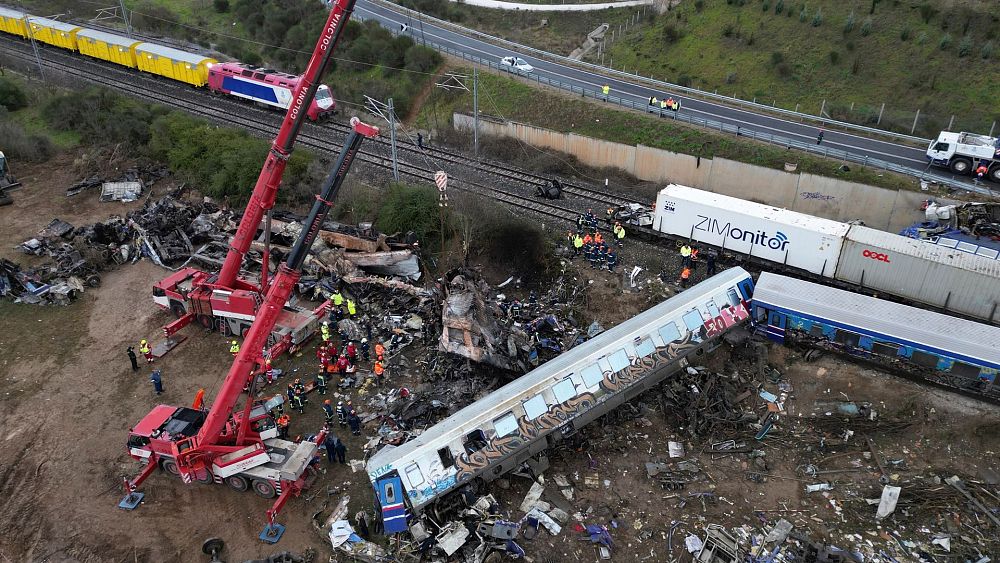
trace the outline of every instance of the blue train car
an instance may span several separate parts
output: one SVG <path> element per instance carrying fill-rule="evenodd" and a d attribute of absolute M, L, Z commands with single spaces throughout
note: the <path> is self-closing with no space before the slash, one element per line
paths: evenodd
<path fill-rule="evenodd" d="M 995 385 L 1000 368 L 1000 328 L 767 272 L 760 274 L 753 297 L 752 312 L 755 327 L 773 340 L 780 342 L 791 341 L 861 357 L 895 371 L 902 371 L 933 383 L 1000 400 L 1000 386 Z"/>

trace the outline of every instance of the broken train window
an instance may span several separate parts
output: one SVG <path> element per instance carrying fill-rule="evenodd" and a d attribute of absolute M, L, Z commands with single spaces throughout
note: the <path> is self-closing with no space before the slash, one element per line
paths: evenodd
<path fill-rule="evenodd" d="M 487 445 L 487 441 L 485 433 L 480 429 L 474 429 L 465 436 L 464 446 L 465 450 L 468 454 L 472 454 L 486 447 Z"/>
<path fill-rule="evenodd" d="M 449 446 L 442 447 L 438 451 L 439 458 L 443 467 L 446 469 L 454 466 L 454 457 Z"/>

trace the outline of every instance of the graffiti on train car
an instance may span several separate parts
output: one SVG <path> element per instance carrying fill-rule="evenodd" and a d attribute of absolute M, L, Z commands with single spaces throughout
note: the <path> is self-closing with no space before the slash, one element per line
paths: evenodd
<path fill-rule="evenodd" d="M 419 502 L 425 498 L 432 498 L 447 491 L 456 484 L 457 480 L 455 475 L 444 475 L 433 473 L 429 476 L 427 485 L 416 490 L 409 491 L 408 494 L 412 501 Z"/>
<path fill-rule="evenodd" d="M 725 307 L 720 310 L 720 315 L 710 319 L 705 322 L 705 327 L 709 338 L 720 335 L 728 330 L 732 327 L 748 319 L 750 315 L 747 304 L 741 300 L 739 305 L 735 307 Z"/>
<path fill-rule="evenodd" d="M 631 385 L 638 380 L 648 375 L 653 371 L 680 358 L 693 349 L 697 347 L 701 337 L 689 331 L 682 339 L 674 341 L 662 347 L 657 348 L 654 353 L 646 357 L 636 360 L 626 369 L 618 373 L 606 371 L 600 385 L 603 390 L 609 394 L 618 392 Z"/>
<path fill-rule="evenodd" d="M 527 420 L 526 416 L 519 417 L 517 433 L 500 438 L 494 437 L 488 440 L 486 446 L 472 454 L 463 454 L 456 459 L 457 481 L 462 482 L 472 478 L 477 473 L 486 469 L 493 463 L 516 451 L 545 433 L 560 426 L 575 416 L 592 408 L 597 402 L 597 397 L 592 393 L 586 392 L 564 402 L 550 407 L 547 412 L 533 420 Z M 622 390 L 648 374 L 675 361 L 697 347 L 704 337 L 704 330 L 699 330 L 698 334 L 689 332 L 681 339 L 657 348 L 654 353 L 644 358 L 634 359 L 632 364 L 620 373 L 605 372 L 604 377 L 600 384 L 602 390 L 608 394 L 612 394 Z"/>

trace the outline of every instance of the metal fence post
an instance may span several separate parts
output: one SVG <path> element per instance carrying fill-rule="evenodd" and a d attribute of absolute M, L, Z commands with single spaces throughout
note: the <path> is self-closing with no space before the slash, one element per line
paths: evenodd
<path fill-rule="evenodd" d="M 911 128 L 911 136 L 915 130 L 919 116 L 920 112 L 920 109 L 918 108 L 915 115 L 912 127 Z"/>
<path fill-rule="evenodd" d="M 884 101 L 881 106 L 881 107 L 877 121 L 876 125 L 880 125 L 880 124 L 883 114 L 885 106 L 885 105 Z"/>
<path fill-rule="evenodd" d="M 993 121 L 988 136 L 991 137 L 993 136 L 993 133 L 996 125 L 996 121 Z"/>
<path fill-rule="evenodd" d="M 947 130 L 951 131 L 954 121 L 955 116 L 953 115 L 952 115 L 948 126 L 947 129 Z"/>
<path fill-rule="evenodd" d="M 825 110 L 825 103 L 826 101 L 825 98 L 822 102 L 821 108 L 819 114 L 820 117 L 824 116 Z"/>

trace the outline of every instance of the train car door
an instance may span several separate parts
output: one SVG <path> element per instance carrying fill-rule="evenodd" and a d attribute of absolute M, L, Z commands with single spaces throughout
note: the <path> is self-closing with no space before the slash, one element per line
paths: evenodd
<path fill-rule="evenodd" d="M 404 501 L 404 493 L 399 477 L 393 473 L 379 479 L 376 484 L 377 493 L 381 508 L 384 527 L 386 533 L 397 533 L 407 531 L 406 512 Z"/>
<path fill-rule="evenodd" d="M 738 287 L 743 299 L 746 303 L 750 303 L 752 298 L 753 294 L 754 287 L 753 280 L 748 278 L 749 279 L 742 280 L 737 283 Z"/>
<path fill-rule="evenodd" d="M 787 324 L 787 317 L 785 313 L 779 311 L 769 310 L 767 316 L 766 336 L 770 339 L 780 343 L 784 343 Z"/>

